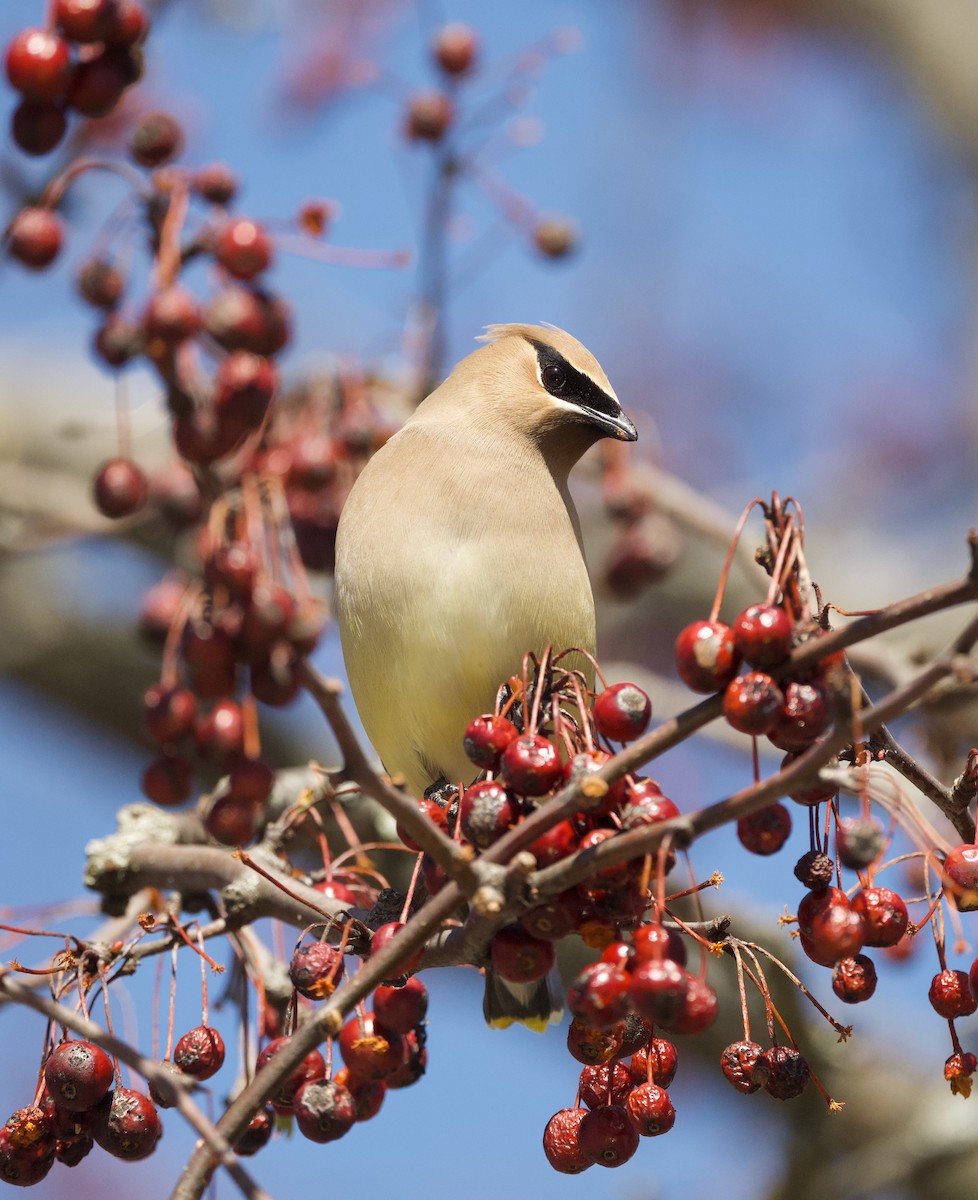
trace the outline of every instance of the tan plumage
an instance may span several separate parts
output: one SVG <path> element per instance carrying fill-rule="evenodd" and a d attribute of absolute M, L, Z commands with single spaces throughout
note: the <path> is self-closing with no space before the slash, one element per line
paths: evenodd
<path fill-rule="evenodd" d="M 472 717 L 491 710 L 499 684 L 520 669 L 525 651 L 578 646 L 594 652 L 594 605 L 582 549 L 579 522 L 568 489 L 568 472 L 589 446 L 605 435 L 634 441 L 635 433 L 596 359 L 570 335 L 553 327 L 491 325 L 485 345 L 464 359 L 365 467 L 344 507 L 337 534 L 336 601 L 344 655 L 352 692 L 367 734 L 389 773 L 403 773 L 410 789 L 419 795 L 433 781 L 468 782 L 477 774 L 461 748 L 464 729 Z M 555 381 L 554 366 L 566 376 L 562 395 L 547 390 L 543 380 Z"/>

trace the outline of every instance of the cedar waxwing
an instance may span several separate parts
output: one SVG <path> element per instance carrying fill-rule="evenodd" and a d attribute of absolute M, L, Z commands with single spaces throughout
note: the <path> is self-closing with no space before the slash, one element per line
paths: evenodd
<path fill-rule="evenodd" d="M 335 578 L 337 615 L 349 682 L 363 725 L 387 772 L 404 774 L 409 789 L 419 796 L 436 780 L 468 784 L 477 773 L 463 750 L 463 732 L 473 718 L 493 709 L 499 685 L 520 672 L 525 652 L 576 647 L 595 652 L 595 614 L 577 514 L 568 489 L 568 472 L 590 446 L 605 436 L 632 442 L 637 436 L 598 362 L 578 341 L 556 327 L 490 325 L 483 346 L 464 359 L 366 465 L 344 505 L 337 533 Z M 519 1020 L 539 1029 L 560 1016 L 560 1001 L 539 986 L 514 987 L 488 977 L 485 1014 L 493 1025 Z M 572 664 L 591 673 L 583 660 Z"/>

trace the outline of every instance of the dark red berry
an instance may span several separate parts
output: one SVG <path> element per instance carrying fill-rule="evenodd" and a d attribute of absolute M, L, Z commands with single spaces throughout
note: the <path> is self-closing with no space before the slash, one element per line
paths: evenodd
<path fill-rule="evenodd" d="M 405 926 L 400 920 L 383 924 L 376 929 L 372 936 L 370 946 L 370 956 L 374 957 L 389 945 L 394 939 L 398 938 Z M 423 955 L 423 946 L 405 954 L 395 961 L 389 969 L 387 975 L 388 980 L 395 979 L 417 970 L 420 965 Z"/>
<path fill-rule="evenodd" d="M 818 851 L 810 850 L 801 856 L 793 868 L 793 874 L 805 887 L 813 891 L 824 890 L 831 882 L 835 873 L 835 865 L 830 857 Z M 872 944 L 867 941 L 867 945 Z"/>
<path fill-rule="evenodd" d="M 579 1017 L 596 1028 L 606 1029 L 615 1025 L 627 1016 L 631 1003 L 628 991 L 629 975 L 622 967 L 606 962 L 597 962 L 584 967 L 572 983 L 567 994 L 568 1008 L 575 1017 Z"/>
<path fill-rule="evenodd" d="M 149 799 L 164 807 L 173 807 L 182 804 L 189 798 L 192 788 L 192 769 L 190 763 L 181 755 L 170 753 L 164 753 L 148 764 L 143 773 L 141 781 L 142 790 Z"/>
<path fill-rule="evenodd" d="M 633 1086 L 629 1067 L 619 1059 L 606 1064 L 583 1066 L 579 1081 L 579 1093 L 581 1101 L 591 1110 L 608 1104 L 624 1104 Z"/>
<path fill-rule="evenodd" d="M 44 1069 L 45 1081 L 48 1091 L 58 1106 L 71 1112 L 80 1112 L 93 1107 L 107 1094 L 113 1083 L 113 1069 L 111 1060 L 101 1048 L 86 1041 L 77 1040 L 60 1043 L 47 1057 Z"/>
<path fill-rule="evenodd" d="M 731 628 L 721 621 L 696 621 L 683 629 L 677 637 L 675 647 L 675 657 L 678 674 L 690 689 L 701 692 L 714 692 L 726 686 L 736 675 L 740 660 L 740 656 L 735 645 Z"/>
<path fill-rule="evenodd" d="M 250 758 L 243 754 L 233 758 L 228 775 L 228 791 L 235 799 L 259 806 L 264 804 L 271 794 L 275 783 L 275 772 L 261 760 Z"/>
<path fill-rule="evenodd" d="M 504 717 L 488 714 L 476 718 L 470 722 L 465 731 L 463 742 L 465 753 L 474 764 L 485 770 L 497 771 L 500 759 L 507 746 L 520 735 L 514 724 Z"/>
<path fill-rule="evenodd" d="M 504 979 L 514 983 L 529 983 L 544 978 L 555 963 L 555 950 L 552 942 L 534 937 L 519 925 L 511 925 L 499 930 L 493 939 L 490 949 L 492 965 L 496 972 Z"/>
<path fill-rule="evenodd" d="M 519 924 L 535 937 L 551 941 L 557 941 L 575 930 L 582 915 L 584 900 L 576 889 L 571 889 L 544 904 L 539 905 L 520 916 Z"/>
<path fill-rule="evenodd" d="M 733 635 L 738 651 L 746 662 L 755 667 L 766 668 L 777 665 L 789 656 L 792 646 L 792 622 L 786 611 L 777 605 L 765 604 L 756 604 L 748 607 L 737 617 L 733 625 Z"/>
<path fill-rule="evenodd" d="M 326 1143 L 334 1141 L 345 1135 L 356 1121 L 357 1113 L 355 1101 L 351 1093 L 347 1088 L 332 1080 L 320 1079 L 303 1084 L 296 1092 L 293 1103 L 293 1112 L 300 1132 L 313 1142 Z"/>
<path fill-rule="evenodd" d="M 674 1105 L 665 1089 L 653 1083 L 643 1083 L 634 1089 L 628 1096 L 625 1102 L 626 1111 L 629 1119 L 640 1136 L 651 1137 L 665 1133 L 673 1128 L 676 1116 Z"/>
<path fill-rule="evenodd" d="M 691 978 L 681 967 L 670 959 L 641 961 L 631 972 L 629 987 L 629 995 L 636 1010 L 655 1024 L 668 1024 L 680 1017 L 684 1008 Z"/>
<path fill-rule="evenodd" d="M 148 113 L 141 117 L 132 132 L 130 140 L 130 151 L 135 161 L 144 166 L 154 168 L 179 155 L 183 147 L 183 132 L 179 123 L 165 112 Z"/>
<path fill-rule="evenodd" d="M 836 837 L 836 849 L 842 865 L 857 870 L 864 868 L 877 859 L 882 853 L 886 844 L 886 835 L 880 824 L 872 819 L 862 819 L 846 818 L 838 825 Z"/>
<path fill-rule="evenodd" d="M 539 867 L 548 866 L 574 853 L 578 849 L 580 834 L 572 822 L 566 820 L 558 823 L 534 841 L 529 848 Z"/>
<path fill-rule="evenodd" d="M 99 118 L 107 115 L 118 103 L 125 89 L 132 81 L 130 75 L 131 65 L 115 50 L 106 47 L 99 55 L 74 63 L 68 86 L 67 105 L 88 118 Z"/>
<path fill-rule="evenodd" d="M 559 1110 L 549 1121 L 543 1134 L 543 1148 L 550 1165 L 558 1172 L 571 1175 L 579 1174 L 593 1165 L 592 1160 L 581 1150 L 578 1139 L 580 1124 L 588 1110 L 582 1107 Z"/>
<path fill-rule="evenodd" d="M 151 358 L 163 353 L 165 347 L 170 347 L 193 336 L 200 327 L 200 317 L 196 300 L 188 290 L 178 284 L 155 291 L 151 296 L 143 313 L 143 325 L 147 342 L 147 352 Z M 154 342 L 162 342 L 163 346 L 154 345 Z"/>
<path fill-rule="evenodd" d="M 222 163 L 213 163 L 196 170 L 192 180 L 193 189 L 204 199 L 210 203 L 223 206 L 228 204 L 234 197 L 238 188 L 238 180 L 229 167 Z"/>
<path fill-rule="evenodd" d="M 578 1132 L 578 1141 L 582 1152 L 596 1164 L 607 1167 L 618 1167 L 631 1158 L 638 1148 L 639 1134 L 630 1120 L 625 1107 L 621 1105 L 613 1105 L 592 1110 L 581 1120 Z"/>
<path fill-rule="evenodd" d="M 737 836 L 742 845 L 752 853 L 764 856 L 776 853 L 785 843 L 790 835 L 792 826 L 790 813 L 786 807 L 779 803 L 775 803 L 737 820 Z"/>
<path fill-rule="evenodd" d="M 63 239 L 63 225 L 57 214 L 43 207 L 27 207 L 20 210 L 12 220 L 8 229 L 8 250 L 11 256 L 30 269 L 41 270 L 48 266 L 59 253 Z"/>
<path fill-rule="evenodd" d="M 189 735 L 193 731 L 197 710 L 196 699 L 187 688 L 167 687 L 160 683 L 148 688 L 143 698 L 143 720 L 147 731 L 154 740 L 161 744 L 173 743 Z"/>
<path fill-rule="evenodd" d="M 784 699 L 783 693 L 771 676 L 759 671 L 751 671 L 735 677 L 726 687 L 723 698 L 723 711 L 728 724 L 737 731 L 754 736 L 766 735 L 773 729 L 783 709 Z"/>
<path fill-rule="evenodd" d="M 198 751 L 206 757 L 222 758 L 228 755 L 238 753 L 242 748 L 244 736 L 244 719 L 241 707 L 233 701 L 221 700 L 214 704 L 210 712 L 199 720 L 195 732 L 195 739 Z"/>
<path fill-rule="evenodd" d="M 788 681 L 784 688 L 784 704 L 773 728 L 768 733 L 769 740 L 780 749 L 790 751 L 800 751 L 810 745 L 827 727 L 830 717 L 828 694 L 824 686 L 815 681 L 806 682 Z"/>
<path fill-rule="evenodd" d="M 687 964 L 687 951 L 685 941 L 677 929 L 667 927 L 657 921 L 650 921 L 638 926 L 633 935 L 633 945 L 636 962 L 653 961 L 668 958 L 683 968 Z"/>
<path fill-rule="evenodd" d="M 109 45 L 121 47 L 132 47 L 144 40 L 149 30 L 149 18 L 137 0 L 113 0 L 111 20 L 104 39 Z"/>
<path fill-rule="evenodd" d="M 275 1125 L 274 1110 L 271 1106 L 266 1106 L 258 1111 L 252 1118 L 247 1128 L 233 1147 L 239 1156 L 250 1156 L 255 1154 L 269 1142 Z"/>
<path fill-rule="evenodd" d="M 293 1099 L 298 1088 L 308 1081 L 323 1078 L 326 1072 L 326 1063 L 318 1050 L 311 1050 L 279 1086 L 278 1090 L 269 1099 L 276 1111 L 284 1114 L 291 1112 Z M 256 1071 L 260 1072 L 289 1042 L 289 1037 L 281 1036 L 270 1040 L 259 1054 L 256 1063 Z"/>
<path fill-rule="evenodd" d="M 262 424 L 278 386 L 278 370 L 269 359 L 245 350 L 235 350 L 222 360 L 215 376 L 214 404 L 220 421 L 244 433 L 252 432 Z"/>
<path fill-rule="evenodd" d="M 618 1024 L 607 1030 L 602 1030 L 575 1016 L 568 1027 L 567 1046 L 569 1053 L 578 1061 L 584 1064 L 592 1064 L 605 1063 L 617 1056 L 621 1048 L 624 1034 L 624 1023 Z"/>
<path fill-rule="evenodd" d="M 978 1000 L 972 990 L 969 975 L 961 970 L 944 969 L 933 977 L 927 997 L 935 1011 L 941 1016 L 947 1019 L 953 1019 L 974 1013 L 978 1007 Z"/>
<path fill-rule="evenodd" d="M 16 34 L 6 48 L 5 67 L 8 79 L 12 86 L 26 98 L 36 102 L 53 102 L 64 98 L 71 74 L 71 57 L 69 43 L 50 30 L 39 28 L 27 28 Z"/>
<path fill-rule="evenodd" d="M 942 874 L 945 890 L 952 898 L 959 911 L 975 911 L 978 907 L 978 844 L 961 844 L 949 851 L 944 861 Z"/>
<path fill-rule="evenodd" d="M 45 1178 L 54 1162 L 56 1150 L 56 1140 L 49 1135 L 29 1145 L 19 1145 L 16 1140 L 6 1128 L 0 1128 L 0 1179 L 15 1186 L 33 1186 Z"/>
<path fill-rule="evenodd" d="M 818 804 L 832 800 L 838 793 L 838 786 L 834 784 L 827 784 L 818 783 L 813 786 L 805 787 L 796 787 L 789 794 L 789 798 L 800 805 L 806 807 L 813 807 Z M 786 768 L 799 756 L 799 752 L 788 752 L 783 759 L 781 765 L 782 769 Z"/>
<path fill-rule="evenodd" d="M 802 937 L 802 944 L 805 951 L 812 960 L 822 965 L 831 965 L 843 958 L 857 955 L 863 946 L 864 927 L 862 917 L 851 908 L 847 898 L 827 906 L 810 920 L 810 933 Z"/>
<path fill-rule="evenodd" d="M 697 1034 L 703 1032 L 713 1024 L 718 1014 L 718 1001 L 715 990 L 705 980 L 695 976 L 690 976 L 683 1006 L 677 1015 L 661 1022 L 662 1027 L 670 1032 L 686 1034 Z"/>
<path fill-rule="evenodd" d="M 92 1130 L 95 1141 L 113 1156 L 130 1161 L 145 1159 L 154 1151 L 163 1131 L 157 1109 L 147 1095 L 133 1089 L 118 1087 L 100 1103 L 96 1112 Z"/>
<path fill-rule="evenodd" d="M 11 132 L 13 140 L 24 152 L 34 156 L 42 156 L 54 149 L 62 141 L 67 123 L 63 109 L 56 103 L 23 100 L 14 111 L 11 117 Z"/>
<path fill-rule="evenodd" d="M 405 132 L 410 139 L 434 142 L 442 139 L 454 120 L 454 106 L 449 96 L 443 92 L 433 91 L 417 92 L 409 99 L 405 123 Z"/>
<path fill-rule="evenodd" d="M 268 268 L 272 260 L 272 244 L 263 227 L 256 222 L 245 218 L 237 218 L 228 222 L 218 237 L 215 246 L 215 256 L 220 265 L 234 277 L 243 280 L 251 280 Z"/>
<path fill-rule="evenodd" d="M 120 457 L 105 462 L 96 473 L 93 483 L 94 499 L 96 506 L 103 515 L 114 519 L 130 515 L 140 509 L 145 504 L 148 493 L 148 480 L 140 467 L 129 459 Z"/>
<path fill-rule="evenodd" d="M 293 954 L 289 968 L 289 975 L 294 987 L 303 995 L 314 1000 L 324 999 L 333 993 L 342 975 L 342 955 L 338 949 L 320 941 L 305 944 L 297 948 Z"/>
<path fill-rule="evenodd" d="M 250 844 L 257 836 L 259 817 L 258 807 L 253 801 L 236 796 L 230 792 L 224 792 L 213 797 L 204 816 L 203 823 L 207 834 L 216 841 L 226 846 L 241 847 Z"/>
<path fill-rule="evenodd" d="M 606 689 L 596 698 L 593 711 L 596 727 L 601 735 L 613 741 L 627 743 L 642 735 L 648 727 L 652 711 L 651 701 L 645 692 L 634 684 L 625 682 L 614 685 Z"/>
<path fill-rule="evenodd" d="M 113 264 L 105 259 L 94 258 L 83 263 L 76 278 L 76 286 L 79 296 L 87 303 L 96 308 L 111 309 L 119 303 L 125 289 L 125 279 L 121 271 Z"/>
<path fill-rule="evenodd" d="M 361 1016 L 353 1016 L 345 1024 L 338 1037 L 338 1044 L 343 1060 L 353 1077 L 366 1080 L 382 1080 L 392 1075 L 402 1066 L 404 1059 L 404 1043 L 401 1035 L 381 1027 L 374 1013 L 370 1011 Z"/>
<path fill-rule="evenodd" d="M 796 1051 L 788 1047 L 776 1046 L 762 1053 L 759 1057 L 759 1062 L 763 1060 L 769 1073 L 763 1088 L 776 1099 L 785 1100 L 797 1097 L 806 1087 L 810 1077 L 810 1071 L 807 1061 Z"/>
<path fill-rule="evenodd" d="M 223 1041 L 218 1031 L 212 1027 L 202 1024 L 189 1031 L 178 1040 L 173 1053 L 173 1060 L 183 1073 L 199 1080 L 206 1080 L 216 1074 L 223 1064 L 225 1056 L 225 1049 Z"/>
<path fill-rule="evenodd" d="M 59 31 L 72 42 L 87 43 L 104 41 L 113 26 L 115 0 L 56 0 L 54 7 L 54 18 Z"/>
<path fill-rule="evenodd" d="M 871 959 L 864 955 L 860 954 L 839 959 L 833 967 L 832 986 L 837 997 L 844 1002 L 853 1004 L 862 1002 L 869 999 L 875 991 L 877 982 L 875 967 Z"/>
<path fill-rule="evenodd" d="M 544 795 L 554 787 L 561 778 L 563 769 L 559 754 L 553 745 L 545 737 L 530 734 L 522 736 L 511 742 L 502 755 L 501 766 L 502 777 L 508 786 L 519 795 L 532 797 Z"/>
<path fill-rule="evenodd" d="M 111 313 L 96 332 L 93 342 L 93 350 L 109 367 L 116 368 L 121 367 L 143 352 L 144 344 L 143 327 Z"/>
<path fill-rule="evenodd" d="M 385 1077 L 383 1081 L 387 1089 L 399 1089 L 411 1086 L 425 1074 L 427 1062 L 427 1051 L 417 1030 L 413 1030 L 401 1037 L 402 1047 L 402 1064 L 391 1074 Z M 359 1078 L 353 1077 L 353 1082 L 359 1084 Z"/>
<path fill-rule="evenodd" d="M 428 992 L 423 982 L 416 976 L 411 976 L 403 986 L 395 987 L 382 984 L 375 989 L 373 1001 L 375 1017 L 382 1027 L 393 1032 L 405 1034 L 422 1023 L 426 1015 L 428 1004 Z"/>

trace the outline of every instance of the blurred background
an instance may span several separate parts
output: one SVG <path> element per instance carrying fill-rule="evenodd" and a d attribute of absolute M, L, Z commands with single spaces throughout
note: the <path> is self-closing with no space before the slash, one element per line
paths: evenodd
<path fill-rule="evenodd" d="M 671 645 L 680 626 L 707 613 L 735 514 L 756 495 L 793 494 L 804 508 L 810 568 L 825 597 L 850 610 L 872 608 L 963 572 L 965 532 L 975 519 L 975 343 L 978 81 L 973 68 L 978 12 L 965 0 L 924 7 L 909 0 L 496 0 L 492 5 L 450 0 L 174 0 L 156 5 L 145 76 L 131 103 L 172 112 L 187 132 L 186 164 L 227 161 L 243 181 L 238 211 L 282 228 L 313 197 L 334 206 L 325 246 L 407 253 L 400 267 L 349 265 L 280 252 L 272 282 L 294 307 L 294 339 L 280 363 L 290 385 L 353 362 L 407 387 L 452 365 L 490 322 L 555 322 L 595 352 L 641 432 L 634 454 L 656 504 L 642 530 L 644 588 L 619 587 L 611 569 L 622 543 L 601 512 L 596 464 L 581 464 L 577 484 L 599 604 L 601 660 L 647 681 L 662 719 L 689 702 L 670 679 Z M 724 1197 L 936 1197 L 975 1190 L 974 1107 L 946 1092 L 947 1031 L 925 1001 L 936 958 L 924 944 L 909 963 L 881 964 L 878 996 L 852 1016 L 858 1037 L 839 1048 L 827 1026 L 798 1031 L 844 1112 L 830 1118 L 812 1092 L 793 1104 L 733 1094 L 710 1056 L 739 1034 L 735 1004 L 713 1046 L 680 1039 L 676 1129 L 614 1172 L 592 1169 L 580 1180 L 554 1174 L 539 1148 L 545 1121 L 574 1100 L 577 1072 L 561 1036 L 485 1030 L 476 972 L 431 972 L 429 1075 L 340 1143 L 325 1148 L 280 1137 L 252 1163 L 258 1179 L 277 1198 L 324 1185 L 340 1194 L 452 1194 L 671 1198 Z M 91 468 L 115 450 L 116 383 L 88 354 L 94 321 L 75 296 L 71 277 L 126 196 L 121 180 L 92 174 L 71 189 L 66 253 L 42 274 L 0 261 L 0 753 L 6 834 L 0 841 L 0 900 L 10 912 L 80 896 L 85 841 L 111 831 L 115 810 L 140 796 L 139 698 L 159 668 L 133 628 L 143 594 L 166 570 L 166 546 L 147 536 L 111 536 L 87 501 Z M 479 70 L 460 98 L 469 171 L 457 184 L 438 247 L 425 242 L 438 156 L 403 135 L 407 98 L 438 83 L 428 45 L 443 21 L 469 22 L 481 39 Z M 753 859 L 723 830 L 695 848 L 696 873 L 725 872 L 715 911 L 739 913 L 791 955 L 776 916 L 801 895 L 789 867 L 807 846 L 803 819 L 776 860 Z M 166 1196 L 193 1140 L 171 1115 L 157 1155 L 130 1166 L 96 1153 L 71 1172 L 55 1168 L 40 1192 L 77 1199 L 127 1185 L 149 1200 Z M 699 738 L 664 758 L 656 777 L 685 811 L 750 782 L 748 755 Z M 29 1103 L 44 1032 L 36 1018 L 4 1010 L 0 1111 Z M 138 367 L 125 373 L 138 459 L 164 467 L 167 424 L 154 379 Z M 329 740 L 315 711 L 300 702 L 267 721 L 279 765 L 330 756 Z M 44 185 L 58 159 L 29 160 L 7 141 L 0 164 L 4 222 Z M 911 734 L 911 746 L 950 781 L 974 732 L 936 719 Z M 900 663 L 941 645 L 954 619 L 927 623 L 890 643 Z M 0 40 L 43 20 L 43 0 L 6 0 L 0 11 Z M 145 1046 L 152 977 L 134 981 L 124 1028 Z M 111 117 L 83 135 L 91 152 L 119 152 Z M 325 672 L 342 673 L 336 637 L 328 633 L 315 658 Z M 757 593 L 748 571 L 732 578 L 731 614 Z M 547 223 L 567 238 L 566 253 L 546 254 L 534 238 Z M 824 1000 L 828 974 L 813 975 Z"/>

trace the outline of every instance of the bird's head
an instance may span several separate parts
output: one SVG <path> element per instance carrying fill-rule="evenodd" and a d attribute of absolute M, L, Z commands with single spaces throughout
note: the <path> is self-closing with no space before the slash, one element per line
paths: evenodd
<path fill-rule="evenodd" d="M 465 412 L 461 419 L 497 428 L 501 425 L 536 442 L 548 458 L 565 459 L 569 467 L 590 446 L 605 436 L 622 441 L 636 441 L 636 428 L 624 413 L 610 383 L 594 356 L 571 335 L 553 326 L 512 324 L 489 326 L 483 340 L 486 344 L 461 361 L 432 399 L 464 400 Z"/>

